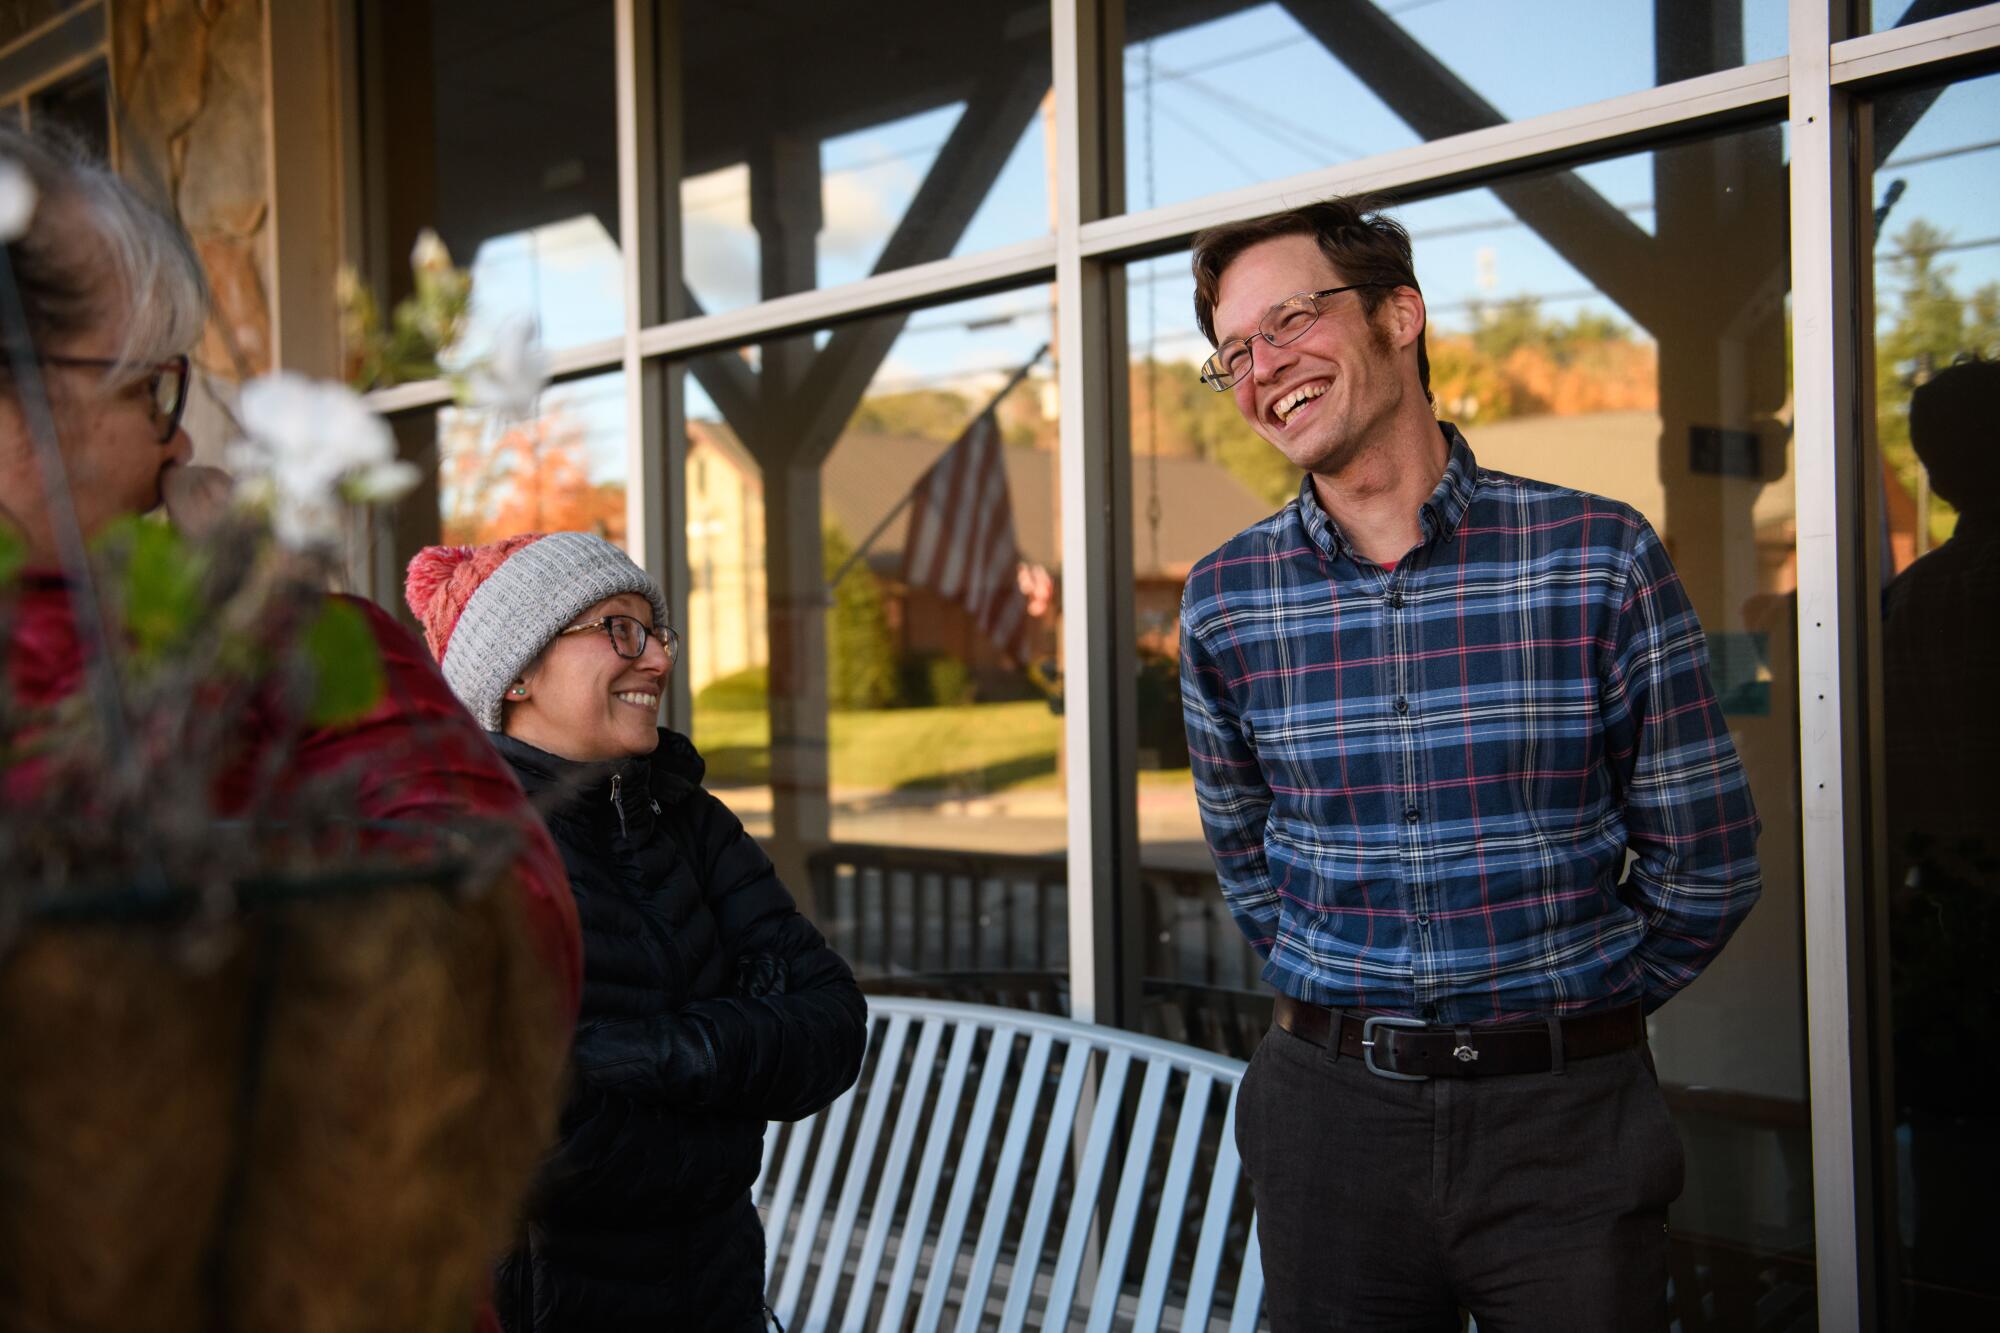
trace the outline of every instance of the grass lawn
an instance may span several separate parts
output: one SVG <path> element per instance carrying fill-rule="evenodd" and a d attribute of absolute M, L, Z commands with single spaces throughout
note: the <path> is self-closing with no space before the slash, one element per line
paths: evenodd
<path fill-rule="evenodd" d="M 835 785 L 873 789 L 936 790 L 962 788 L 983 792 L 1054 781 L 1062 720 L 1041 701 L 940 707 L 832 712 L 830 719 L 830 770 Z M 699 708 L 695 709 L 693 739 L 708 761 L 708 780 L 722 785 L 769 781 L 769 724 L 765 711 Z"/>

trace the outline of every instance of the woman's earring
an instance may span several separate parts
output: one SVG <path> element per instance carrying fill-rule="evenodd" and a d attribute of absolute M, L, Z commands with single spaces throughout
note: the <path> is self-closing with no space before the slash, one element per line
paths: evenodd
<path fill-rule="evenodd" d="M 510 688 L 508 692 L 511 696 L 518 698 L 525 698 L 528 692 L 525 685 L 517 684 Z"/>

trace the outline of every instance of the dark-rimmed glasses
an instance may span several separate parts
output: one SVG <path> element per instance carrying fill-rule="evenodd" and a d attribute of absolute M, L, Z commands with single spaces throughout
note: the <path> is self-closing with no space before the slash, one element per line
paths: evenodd
<path fill-rule="evenodd" d="M 1252 341 L 1260 336 L 1275 347 L 1284 346 L 1302 337 L 1316 322 L 1322 312 L 1324 298 L 1359 289 L 1397 285 L 1383 282 L 1363 282 L 1292 295 L 1272 306 L 1260 320 L 1258 331 L 1246 338 L 1235 338 L 1221 344 L 1203 364 L 1200 375 L 1201 381 L 1217 392 L 1227 391 L 1248 374 L 1253 364 Z"/>
<path fill-rule="evenodd" d="M 670 626 L 657 629 L 632 616 L 616 614 L 601 617 L 562 629 L 556 633 L 559 637 L 603 629 L 619 657 L 635 661 L 644 655 L 649 638 L 658 636 L 669 668 L 677 662 L 679 643 L 678 635 Z"/>
<path fill-rule="evenodd" d="M 186 405 L 191 377 L 189 356 L 180 355 L 144 368 L 148 371 L 147 387 L 152 403 L 159 442 L 164 444 L 172 440 L 179 427 Z M 125 363 L 110 359 L 39 354 L 37 359 L 44 364 L 64 367 L 94 369 L 109 371 L 119 369 Z"/>

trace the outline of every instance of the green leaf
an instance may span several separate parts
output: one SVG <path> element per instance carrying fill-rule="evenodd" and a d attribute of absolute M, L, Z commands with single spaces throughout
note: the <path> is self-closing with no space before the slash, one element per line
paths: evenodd
<path fill-rule="evenodd" d="M 0 588 L 10 584 L 26 560 L 26 546 L 4 522 L 0 522 Z"/>
<path fill-rule="evenodd" d="M 349 601 L 327 597 L 305 635 L 305 648 L 315 672 L 315 692 L 307 718 L 315 726 L 331 726 L 355 720 L 370 712 L 385 694 L 385 680 L 376 640 L 360 610 Z"/>
<path fill-rule="evenodd" d="M 121 595 L 129 638 L 135 658 L 143 663 L 155 663 L 183 642 L 201 615 L 202 561 L 173 528 L 161 522 L 136 519 L 120 525 L 117 541 L 127 555 Z"/>

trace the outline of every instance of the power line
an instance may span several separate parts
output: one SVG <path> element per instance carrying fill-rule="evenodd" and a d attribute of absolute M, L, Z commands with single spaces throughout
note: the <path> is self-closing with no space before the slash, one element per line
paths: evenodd
<path fill-rule="evenodd" d="M 1982 142 L 1890 159 L 1884 162 L 1878 170 L 1904 167 L 1987 151 L 2000 147 L 2000 139 Z"/>
<path fill-rule="evenodd" d="M 1301 34 L 1293 33 L 1282 38 L 1263 43 L 1192 65 L 1179 68 L 1156 67 L 1155 80 L 1162 83 L 1181 80 L 1195 74 L 1236 64 L 1280 51 L 1298 47 L 1301 41 Z M 1399 6 L 1385 8 L 1383 12 L 1392 17 L 1439 2 L 1439 0 L 1411 0 Z M 1126 58 L 1129 63 L 1134 58 L 1128 53 Z"/>
<path fill-rule="evenodd" d="M 1367 154 L 1338 141 L 1317 136 L 1301 130 L 1284 128 L 1271 117 L 1267 109 L 1245 99 L 1223 91 L 1202 80 L 1190 77 L 1184 80 L 1190 90 L 1220 106 L 1243 124 L 1282 146 L 1318 159 L 1352 160 Z"/>
<path fill-rule="evenodd" d="M 1928 248 L 1923 254 L 1930 255 L 1959 252 L 1996 247 L 2000 247 L 2000 235 L 1960 242 L 1947 242 Z M 1878 255 L 1880 259 L 1894 261 L 1906 261 L 1920 257 L 1916 253 L 1905 250 Z"/>
<path fill-rule="evenodd" d="M 1217 154 L 1224 161 L 1231 165 L 1243 178 L 1246 184 L 1261 184 L 1261 177 L 1246 165 L 1234 147 L 1215 137 L 1197 121 L 1172 107 L 1157 108 Z"/>

